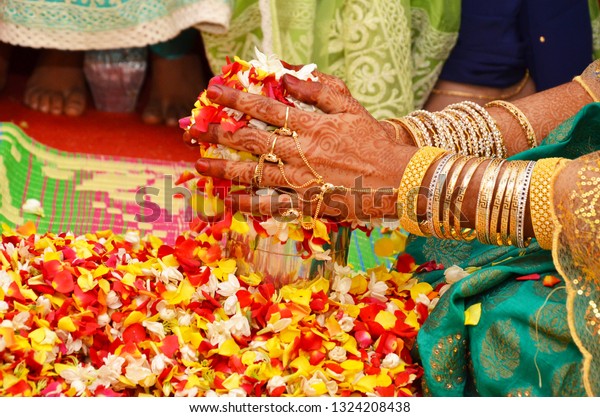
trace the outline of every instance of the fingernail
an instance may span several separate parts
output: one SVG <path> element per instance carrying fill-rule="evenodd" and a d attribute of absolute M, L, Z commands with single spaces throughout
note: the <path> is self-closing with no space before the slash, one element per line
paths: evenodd
<path fill-rule="evenodd" d="M 209 165 L 208 161 L 202 159 L 198 159 L 195 165 L 196 170 L 200 173 L 203 173 L 207 171 L 209 167 Z"/>
<path fill-rule="evenodd" d="M 293 87 L 298 85 L 299 81 L 299 79 L 292 75 L 288 74 L 284 75 L 284 80 L 286 84 Z"/>
<path fill-rule="evenodd" d="M 207 97 L 212 100 L 218 99 L 218 98 L 222 95 L 223 91 L 221 87 L 217 85 L 212 85 L 214 86 L 210 86 L 207 90 Z"/>

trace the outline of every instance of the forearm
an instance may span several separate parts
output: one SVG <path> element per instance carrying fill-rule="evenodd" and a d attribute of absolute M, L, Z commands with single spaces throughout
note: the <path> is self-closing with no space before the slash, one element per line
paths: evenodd
<path fill-rule="evenodd" d="M 401 183 L 399 195 L 399 211 L 402 226 L 417 234 L 436 236 L 440 238 L 461 240 L 467 236 L 476 237 L 484 243 L 493 244 L 525 246 L 530 238 L 536 237 L 544 247 L 548 247 L 552 234 L 550 216 L 550 179 L 560 163 L 558 158 L 547 159 L 536 162 L 516 161 L 506 161 L 489 158 L 474 158 L 459 156 L 450 156 L 446 153 L 437 158 L 426 168 L 421 184 L 415 216 L 420 222 L 418 228 L 410 224 L 410 216 L 402 219 L 403 210 L 411 209 L 409 201 L 402 192 L 402 184 L 406 182 L 404 176 Z M 406 175 L 414 175 L 414 170 L 407 169 Z M 472 229 L 473 233 L 466 233 L 464 229 Z M 419 161 L 419 153 L 414 159 Z"/>
<path fill-rule="evenodd" d="M 530 124 L 537 145 L 555 128 L 563 122 L 574 115 L 584 106 L 593 101 L 589 93 L 579 84 L 575 82 L 570 82 L 560 86 L 516 100 L 512 104 Z M 516 117 L 504 108 L 500 107 L 486 107 L 485 109 L 498 129 L 506 150 L 504 157 L 516 154 L 531 147 L 527 133 Z M 385 125 L 389 135 L 394 135 L 397 142 L 420 147 L 427 145 L 422 138 L 428 135 L 434 137 L 438 132 L 434 129 L 426 129 L 425 125 L 417 120 L 419 125 L 404 118 L 391 120 L 397 125 L 394 132 L 389 125 Z M 471 141 L 480 141 L 482 138 L 477 138 L 471 133 L 479 127 L 469 115 L 463 120 L 473 121 L 472 125 L 463 131 Z M 432 113 L 436 118 L 448 111 Z M 453 134 L 455 143 L 459 138 L 459 134 Z M 433 123 L 426 126 L 432 128 Z M 422 115 L 420 119 L 426 119 Z M 474 154 L 471 150 L 468 154 Z M 430 143 L 434 146 L 440 145 Z M 463 127 L 467 126 L 462 122 Z"/>

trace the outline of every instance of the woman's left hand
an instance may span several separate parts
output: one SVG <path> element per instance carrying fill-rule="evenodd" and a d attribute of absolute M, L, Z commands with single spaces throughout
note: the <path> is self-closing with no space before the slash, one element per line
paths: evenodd
<path fill-rule="evenodd" d="M 188 135 L 201 142 L 216 143 L 263 157 L 264 163 L 259 170 L 256 162 L 240 162 L 200 158 L 195 165 L 198 172 L 204 175 L 228 179 L 244 184 L 251 184 L 259 179 L 261 187 L 278 188 L 297 191 L 298 196 L 276 198 L 265 196 L 260 197 L 247 195 L 237 196 L 234 203 L 240 211 L 273 216 L 292 207 L 308 215 L 317 213 L 340 220 L 358 220 L 367 222 L 377 218 L 396 217 L 396 194 L 393 190 L 399 183 L 406 164 L 417 148 L 396 143 L 391 140 L 388 127 L 374 119 L 349 93 L 341 81 L 329 77 L 326 83 L 303 81 L 285 74 L 283 82 L 288 94 L 305 103 L 315 105 L 324 113 L 304 111 L 269 98 L 218 85 L 211 86 L 207 92 L 209 99 L 218 104 L 240 111 L 274 126 L 284 126 L 297 133 L 297 137 L 269 132 L 247 127 L 233 133 L 225 131 L 219 124 L 211 124 L 207 133 L 201 133 L 192 126 Z M 316 208 L 322 187 L 332 187 L 324 193 L 320 208 Z M 264 156 L 270 154 L 272 161 L 264 160 Z"/>

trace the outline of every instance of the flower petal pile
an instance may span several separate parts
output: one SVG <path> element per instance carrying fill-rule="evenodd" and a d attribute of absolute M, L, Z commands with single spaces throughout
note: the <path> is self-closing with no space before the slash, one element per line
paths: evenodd
<path fill-rule="evenodd" d="M 417 333 L 442 290 L 417 281 L 411 272 L 389 271 L 381 267 L 363 273 L 337 265 L 331 281 L 318 276 L 300 286 L 273 287 L 256 274 L 238 274 L 236 260 L 224 258 L 218 241 L 204 233 L 190 233 L 180 236 L 175 245 L 167 245 L 153 235 L 142 239 L 133 231 L 123 236 L 104 231 L 78 236 L 69 233 L 37 235 L 31 225 L 15 230 L 3 228 L 0 246 L 0 396 L 216 396 L 399 396 L 418 395 L 422 370 L 409 354 Z M 404 266 L 413 271 L 418 267 L 404 256 Z"/>

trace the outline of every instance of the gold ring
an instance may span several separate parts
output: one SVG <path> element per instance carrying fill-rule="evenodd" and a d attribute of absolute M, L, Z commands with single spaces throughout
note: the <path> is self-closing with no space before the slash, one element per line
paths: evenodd
<path fill-rule="evenodd" d="M 268 143 L 270 142 L 272 143 L 271 144 L 270 151 L 266 154 L 265 155 L 264 159 L 269 162 L 274 163 L 278 163 L 281 159 L 276 155 L 274 151 L 276 143 L 278 137 L 276 133 L 274 132 L 269 136 Z M 272 142 L 271 142 L 271 137 L 273 136 L 274 137 Z"/>
<path fill-rule="evenodd" d="M 289 116 L 289 108 L 290 110 L 289 106 L 287 107 L 286 108 L 286 112 L 285 117 L 284 124 L 283 128 L 286 129 L 287 129 L 288 120 Z"/>
<path fill-rule="evenodd" d="M 297 219 L 300 217 L 300 213 L 296 210 L 293 208 L 289 208 L 281 215 L 285 218 L 289 217 L 290 219 L 291 217 L 290 221 L 292 221 Z"/>
<path fill-rule="evenodd" d="M 257 163 L 257 164 L 254 170 L 254 174 L 252 180 L 256 186 L 260 187 L 262 182 L 262 177 L 264 161 L 262 157 L 261 157 Z"/>
<path fill-rule="evenodd" d="M 279 128 L 274 131 L 277 134 L 284 136 L 292 136 L 293 133 L 296 133 L 289 128 L 288 127 L 288 121 L 290 108 L 288 105 L 286 108 L 286 113 L 285 117 L 284 126 Z"/>

